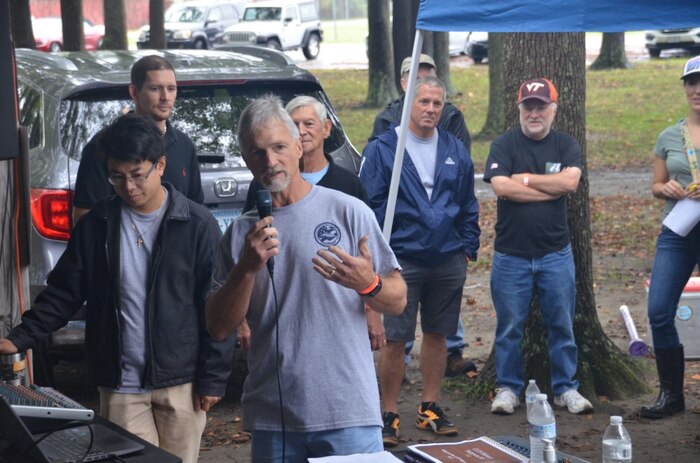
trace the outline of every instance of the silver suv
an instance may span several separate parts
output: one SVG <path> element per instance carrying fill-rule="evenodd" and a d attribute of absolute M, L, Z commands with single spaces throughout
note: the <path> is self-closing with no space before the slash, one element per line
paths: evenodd
<path fill-rule="evenodd" d="M 313 0 L 304 0 L 300 1 L 266 1 L 247 4 L 239 23 L 229 27 L 225 30 L 222 39 L 222 45 L 237 44 L 245 44 L 262 46 L 278 50 L 293 50 L 301 48 L 306 58 L 310 60 L 314 59 L 318 56 L 323 35 L 316 5 Z"/>
<path fill-rule="evenodd" d="M 222 230 L 239 214 L 244 205 L 252 175 L 244 165 L 234 131 L 240 112 L 252 99 L 267 93 L 278 94 L 285 103 L 298 95 L 312 95 L 326 105 L 333 124 L 331 136 L 326 140 L 325 150 L 342 166 L 358 172 L 360 155 L 346 138 L 337 116 L 317 79 L 281 53 L 256 47 L 233 47 L 227 51 L 219 50 L 70 52 L 50 54 L 20 49 L 16 50 L 20 124 L 29 128 L 31 209 L 32 215 L 30 285 L 32 300 L 45 285 L 47 276 L 63 252 L 71 230 L 71 200 L 82 149 L 94 134 L 116 117 L 133 106 L 128 91 L 131 67 L 135 61 L 148 54 L 159 53 L 174 65 L 178 81 L 178 94 L 172 123 L 192 138 L 198 152 L 205 202 L 218 221 Z M 39 357 L 56 359 L 69 353 L 82 353 L 83 323 L 79 317 L 65 328 L 54 333 L 46 351 L 39 350 Z M 42 376 L 39 367 L 38 382 L 50 383 L 50 368 L 45 368 L 47 378 Z"/>
<path fill-rule="evenodd" d="M 670 29 L 658 30 L 649 30 L 645 31 L 645 45 L 651 58 L 659 58 L 662 51 L 672 49 L 682 49 L 694 54 L 700 53 L 700 26 L 693 28 Z"/>

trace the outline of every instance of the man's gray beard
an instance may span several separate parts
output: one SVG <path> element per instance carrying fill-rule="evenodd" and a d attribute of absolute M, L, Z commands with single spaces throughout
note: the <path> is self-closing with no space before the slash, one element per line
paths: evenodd
<path fill-rule="evenodd" d="M 291 183 L 291 179 L 289 176 L 285 176 L 284 180 L 274 180 L 268 184 L 263 184 L 264 187 L 271 192 L 280 192 L 286 190 Z"/>

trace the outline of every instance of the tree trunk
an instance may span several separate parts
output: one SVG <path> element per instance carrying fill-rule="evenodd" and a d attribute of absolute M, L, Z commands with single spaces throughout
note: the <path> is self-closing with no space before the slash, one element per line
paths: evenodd
<path fill-rule="evenodd" d="M 393 61 L 392 42 L 390 34 L 389 5 L 388 0 L 377 0 L 368 2 L 368 26 L 369 30 L 368 41 L 369 81 L 366 105 L 371 106 L 381 106 L 397 98 L 398 93 L 396 88 Z"/>
<path fill-rule="evenodd" d="M 102 48 L 112 50 L 126 50 L 128 46 L 126 27 L 124 0 L 104 0 L 104 7 L 105 29 L 105 35 Z"/>
<path fill-rule="evenodd" d="M 63 49 L 69 51 L 79 51 L 84 49 L 83 21 L 82 4 L 82 0 L 60 0 L 62 24 L 63 42 Z"/>
<path fill-rule="evenodd" d="M 446 87 L 448 96 L 454 96 L 458 93 L 451 80 L 450 68 L 449 45 L 449 33 L 445 32 L 434 32 L 433 34 L 434 52 L 433 57 L 436 63 L 438 77 L 442 80 Z"/>
<path fill-rule="evenodd" d="M 504 34 L 500 33 L 489 33 L 489 103 L 487 117 L 485 124 L 481 131 L 475 138 L 478 140 L 487 140 L 495 138 L 496 136 L 505 131 L 505 101 L 503 87 L 504 56 L 505 50 Z"/>
<path fill-rule="evenodd" d="M 600 53 L 594 62 L 590 66 L 590 70 L 621 69 L 626 69 L 632 67 L 626 57 L 625 48 L 625 41 L 624 32 L 616 32 L 614 33 L 603 33 L 602 43 Z"/>
<path fill-rule="evenodd" d="M 149 19 L 150 28 L 149 37 L 149 47 L 153 49 L 165 49 L 167 48 L 164 25 L 164 0 L 149 0 Z"/>
<path fill-rule="evenodd" d="M 394 59 L 395 85 L 397 90 L 401 90 L 400 81 L 400 67 L 402 62 L 406 57 L 411 56 L 416 31 L 415 26 L 419 2 L 419 0 L 396 0 L 392 2 L 392 36 L 394 47 Z M 370 0 L 368 4 L 374 3 Z"/>
<path fill-rule="evenodd" d="M 29 0 L 10 0 L 9 5 L 10 9 L 11 29 L 15 48 L 26 48 L 35 49 L 36 44 L 34 37 L 29 4 Z"/>
<path fill-rule="evenodd" d="M 649 390 L 640 377 L 640 367 L 625 353 L 618 349 L 604 333 L 597 316 L 593 286 L 589 194 L 585 132 L 585 37 L 583 33 L 551 33 L 529 34 L 507 33 L 505 37 L 504 84 L 506 127 L 516 127 L 519 123 L 516 96 L 519 85 L 526 79 L 545 77 L 551 80 L 559 91 L 559 106 L 554 125 L 556 129 L 571 134 L 582 147 L 582 175 L 578 190 L 569 199 L 569 224 L 576 271 L 576 308 L 574 328 L 578 352 L 578 377 L 581 393 L 592 398 L 598 395 L 619 399 Z M 549 360 L 546 335 L 536 298 L 532 304 L 522 345 L 526 378 L 535 378 L 542 390 L 551 395 Z M 495 380 L 495 375 L 490 378 L 482 373 L 481 383 Z"/>

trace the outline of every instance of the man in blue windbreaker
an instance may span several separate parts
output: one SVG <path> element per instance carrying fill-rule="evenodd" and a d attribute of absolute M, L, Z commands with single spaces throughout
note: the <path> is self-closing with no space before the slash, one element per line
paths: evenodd
<path fill-rule="evenodd" d="M 379 372 L 382 395 L 383 439 L 385 447 L 397 446 L 399 434 L 398 396 L 405 369 L 403 355 L 405 343 L 414 339 L 418 310 L 420 306 L 423 339 L 420 356 L 420 368 L 423 381 L 422 396 L 416 423 L 419 428 L 429 430 L 441 435 L 456 435 L 457 430 L 438 405 L 441 383 L 446 364 L 445 337 L 455 334 L 460 313 L 461 300 L 468 262 L 476 259 L 479 246 L 478 205 L 474 192 L 474 171 L 470 155 L 461 141 L 449 133 L 437 127 L 445 102 L 446 93 L 443 83 L 436 77 L 428 76 L 418 80 L 408 123 L 408 132 L 390 244 L 403 268 L 402 274 L 408 287 L 408 303 L 402 315 L 384 317 L 387 345 L 381 352 Z M 364 150 L 360 177 L 367 191 L 370 203 L 380 224 L 384 222 L 399 127 L 394 126 L 370 142 Z"/>

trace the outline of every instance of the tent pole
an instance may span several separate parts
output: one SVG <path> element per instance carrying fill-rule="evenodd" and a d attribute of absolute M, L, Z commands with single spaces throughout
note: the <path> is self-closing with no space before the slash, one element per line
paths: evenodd
<path fill-rule="evenodd" d="M 409 70 L 408 83 L 401 116 L 401 121 L 398 136 L 398 141 L 395 154 L 392 172 L 392 176 L 389 188 L 385 217 L 383 227 L 383 233 L 387 241 L 390 241 L 393 224 L 397 194 L 400 180 L 407 135 L 409 116 L 415 94 L 415 85 L 419 64 L 419 57 L 423 42 L 423 31 L 417 29 L 413 47 L 411 65 Z"/>

